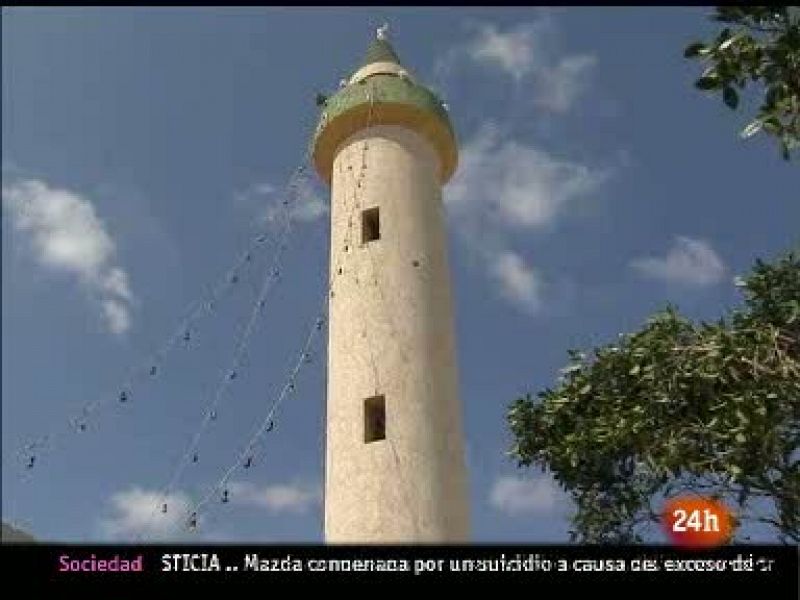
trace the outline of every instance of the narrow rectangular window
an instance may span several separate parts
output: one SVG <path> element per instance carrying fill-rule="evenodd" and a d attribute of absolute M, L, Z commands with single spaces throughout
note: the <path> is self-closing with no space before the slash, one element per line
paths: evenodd
<path fill-rule="evenodd" d="M 385 397 L 381 395 L 368 398 L 365 400 L 364 407 L 365 443 L 369 443 L 385 439 L 386 431 Z"/>
<path fill-rule="evenodd" d="M 367 209 L 362 212 L 362 243 L 368 243 L 380 239 L 380 221 L 379 210 L 378 206 L 373 208 Z"/>

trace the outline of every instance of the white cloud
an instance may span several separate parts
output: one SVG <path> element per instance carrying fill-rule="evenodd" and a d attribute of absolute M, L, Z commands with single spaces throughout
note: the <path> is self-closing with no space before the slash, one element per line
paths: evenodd
<path fill-rule="evenodd" d="M 103 282 L 103 288 L 110 294 L 127 301 L 132 301 L 132 296 L 129 285 L 127 273 L 118 267 L 110 269 Z"/>
<path fill-rule="evenodd" d="M 725 274 L 726 268 L 721 258 L 707 241 L 679 236 L 675 240 L 673 245 L 665 257 L 645 257 L 632 260 L 630 264 L 632 268 L 647 277 L 658 279 L 668 282 L 700 287 L 713 285 L 721 282 Z"/>
<path fill-rule="evenodd" d="M 610 176 L 610 171 L 559 158 L 534 145 L 503 137 L 497 127 L 487 124 L 462 146 L 459 169 L 443 193 L 449 216 L 461 238 L 481 260 L 489 277 L 497 283 L 500 297 L 527 313 L 534 314 L 543 307 L 545 286 L 539 273 L 526 263 L 522 255 L 510 249 L 513 234 L 541 231 L 548 228 L 578 203 L 587 201 Z"/>
<path fill-rule="evenodd" d="M 282 203 L 285 197 L 283 191 L 268 183 L 259 183 L 253 185 L 244 192 L 236 195 L 237 201 L 251 205 L 255 205 L 261 221 L 268 223 L 282 223 L 285 218 Z M 326 215 L 328 211 L 328 206 L 316 189 L 311 179 L 305 177 L 298 179 L 289 208 L 289 217 L 296 222 L 312 222 Z"/>
<path fill-rule="evenodd" d="M 100 521 L 101 530 L 105 535 L 117 540 L 137 540 L 140 536 L 145 540 L 161 540 L 180 537 L 181 532 L 185 530 L 186 520 L 192 507 L 189 496 L 182 492 L 173 492 L 164 497 L 159 492 L 149 491 L 135 487 L 129 490 L 116 493 L 110 498 L 111 515 Z M 165 501 L 167 505 L 167 512 L 163 514 L 161 507 Z"/>
<path fill-rule="evenodd" d="M 105 300 L 102 304 L 103 312 L 106 319 L 107 325 L 110 332 L 118 335 L 126 332 L 130 327 L 130 316 L 127 306 L 120 302 L 115 300 Z"/>
<path fill-rule="evenodd" d="M 296 199 L 291 206 L 290 214 L 292 218 L 298 221 L 305 222 L 313 221 L 327 214 L 328 212 L 328 205 L 317 192 L 311 180 L 306 179 L 302 179 L 298 185 Z"/>
<path fill-rule="evenodd" d="M 259 183 L 261 184 L 256 184 L 252 187 L 252 191 L 257 194 L 263 195 L 272 194 L 278 190 L 272 184 L 266 183 Z"/>
<path fill-rule="evenodd" d="M 467 43 L 467 55 L 474 61 L 498 67 L 518 80 L 530 73 L 534 66 L 535 33 L 539 26 L 535 23 L 518 25 L 515 29 L 502 33 L 492 24 L 485 24 L 480 27 L 475 37 Z"/>
<path fill-rule="evenodd" d="M 449 76 L 456 64 L 464 61 L 496 69 L 500 72 L 511 77 L 518 86 L 522 84 L 536 105 L 543 109 L 562 114 L 571 110 L 588 86 L 591 71 L 597 62 L 596 56 L 589 54 L 566 53 L 562 51 L 560 33 L 553 19 L 546 15 L 535 20 L 521 23 L 504 30 L 491 23 L 484 23 L 475 28 L 472 37 L 462 44 L 454 46 L 438 60 L 434 69 L 439 77 Z"/>
<path fill-rule="evenodd" d="M 555 157 L 542 149 L 513 139 L 503 139 L 494 125 L 486 124 L 474 137 L 463 145 L 459 168 L 445 192 L 445 200 L 457 216 L 478 217 L 510 228 L 527 229 L 543 227 L 555 220 L 569 204 L 596 191 L 609 175 L 606 170 L 594 169 L 579 163 Z"/>
<path fill-rule="evenodd" d="M 490 491 L 489 501 L 492 507 L 510 516 L 517 516 L 525 514 L 552 514 L 562 500 L 563 494 L 556 486 L 550 477 L 543 475 L 533 478 L 524 478 L 516 476 L 499 476 L 495 481 Z"/>
<path fill-rule="evenodd" d="M 510 251 L 503 251 L 492 255 L 489 259 L 489 267 L 491 275 L 499 283 L 502 296 L 525 311 L 534 313 L 541 307 L 542 284 L 538 275 L 518 254 Z"/>
<path fill-rule="evenodd" d="M 471 27 L 466 38 L 447 49 L 434 64 L 434 75 L 440 88 L 447 89 L 453 76 L 476 76 L 478 66 L 513 83 L 511 107 L 507 107 L 508 124 L 501 129 L 489 121 L 461 145 L 458 171 L 443 192 L 448 215 L 463 240 L 478 257 L 488 277 L 498 284 L 494 288 L 500 297 L 529 314 L 548 309 L 557 288 L 566 293 L 570 284 L 559 277 L 544 277 L 528 263 L 522 250 L 515 251 L 520 235 L 544 231 L 592 197 L 611 176 L 613 169 L 595 167 L 564 156 L 557 156 L 539 144 L 520 138 L 516 121 L 523 117 L 525 106 L 534 106 L 546 112 L 564 114 L 572 110 L 588 89 L 598 58 L 592 54 L 567 49 L 552 10 L 540 10 L 534 19 L 504 27 L 490 22 L 481 22 Z M 463 81 L 469 84 L 461 90 L 481 82 Z"/>
<path fill-rule="evenodd" d="M 572 55 L 561 58 L 553 67 L 544 68 L 537 73 L 535 102 L 541 107 L 556 113 L 565 113 L 569 111 L 585 90 L 590 70 L 597 64 L 597 58 L 591 55 Z"/>
<path fill-rule="evenodd" d="M 283 513 L 306 513 L 321 501 L 321 491 L 320 486 L 299 482 L 269 485 L 262 487 L 258 487 L 248 482 L 231 482 L 229 488 L 231 502 L 263 508 L 274 514 Z"/>
<path fill-rule="evenodd" d="M 132 299 L 127 273 L 115 264 L 115 244 L 98 217 L 90 200 L 76 193 L 67 190 L 54 188 L 37 179 L 24 179 L 2 187 L 3 206 L 10 213 L 15 229 L 27 235 L 34 260 L 53 271 L 74 275 L 84 288 L 99 298 L 99 306 L 110 331 L 121 335 L 130 328 L 130 303 Z"/>

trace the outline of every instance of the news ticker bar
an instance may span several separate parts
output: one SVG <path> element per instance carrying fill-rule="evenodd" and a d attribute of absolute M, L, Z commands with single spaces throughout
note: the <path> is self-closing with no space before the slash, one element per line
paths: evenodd
<path fill-rule="evenodd" d="M 269 581 L 395 579 L 423 580 L 444 579 L 477 581 L 492 578 L 546 584 L 595 586 L 605 583 L 646 584 L 667 583 L 719 591 L 723 588 L 780 592 L 776 598 L 798 598 L 798 546 L 727 546 L 711 549 L 693 550 L 664 546 L 573 546 L 487 545 L 456 546 L 188 545 L 86 545 L 4 544 L 2 548 L 4 572 L 55 583 L 70 580 L 123 581 L 201 579 L 243 579 Z"/>

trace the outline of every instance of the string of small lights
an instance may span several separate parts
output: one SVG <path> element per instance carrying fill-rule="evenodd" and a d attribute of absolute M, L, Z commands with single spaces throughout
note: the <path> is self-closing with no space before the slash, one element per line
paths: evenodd
<path fill-rule="evenodd" d="M 289 185 L 289 192 L 281 203 L 281 213 L 283 217 L 282 232 L 279 239 L 278 250 L 265 274 L 259 291 L 254 302 L 244 329 L 237 340 L 229 368 L 223 374 L 210 401 L 203 411 L 200 424 L 173 468 L 168 480 L 159 493 L 157 505 L 153 509 L 138 535 L 141 537 L 147 529 L 155 516 L 158 506 L 162 512 L 168 512 L 167 498 L 188 465 L 199 463 L 198 448 L 202 438 L 212 422 L 217 420 L 220 408 L 220 404 L 228 389 L 239 376 L 241 363 L 253 334 L 258 320 L 263 311 L 269 293 L 280 276 L 284 250 L 288 247 L 287 241 L 292 231 L 291 205 L 290 196 L 298 189 L 298 179 L 294 177 Z M 309 164 L 307 155 L 304 166 Z"/>
<path fill-rule="evenodd" d="M 231 477 L 241 469 L 248 469 L 256 458 L 256 448 L 263 436 L 275 427 L 275 413 L 286 397 L 296 390 L 297 374 L 310 356 L 309 347 L 313 340 L 315 331 L 319 331 L 326 319 L 322 315 L 317 320 L 307 339 L 300 356 L 276 400 L 271 405 L 264 419 L 251 436 L 232 464 L 225 470 L 223 474 L 187 512 L 183 521 L 187 530 L 196 531 L 200 522 L 202 509 L 210 504 L 214 498 L 218 498 L 223 505 L 230 501 L 230 491 L 228 485 Z M 353 242 L 353 216 L 361 207 L 360 191 L 364 191 L 369 141 L 365 140 L 362 148 L 361 167 L 355 181 L 353 197 L 347 221 L 347 229 L 345 235 L 345 248 L 349 249 Z M 390 438 L 389 442 L 394 458 L 394 463 L 406 498 L 404 503 L 409 511 L 415 530 L 420 531 L 417 516 L 412 510 L 412 504 L 408 495 L 408 483 L 402 472 L 402 466 L 394 443 Z M 370 361 L 372 368 L 374 389 L 380 390 L 379 372 L 377 367 L 372 339 L 364 328 L 363 335 L 368 340 Z M 330 274 L 328 287 L 323 296 L 324 300 L 335 295 L 334 287 L 337 279 L 350 271 L 339 266 Z M 370 103 L 365 130 L 371 126 L 375 94 L 368 91 Z M 381 289 L 376 275 L 377 269 L 373 257 L 369 253 L 375 286 Z M 357 267 L 353 272 L 356 285 L 360 285 L 359 271 Z M 381 291 L 381 303 L 386 310 L 386 304 Z M 395 335 L 394 339 L 398 340 L 403 339 Z M 403 355 L 407 363 L 407 354 Z M 384 310 L 385 316 L 389 312 Z"/>
<path fill-rule="evenodd" d="M 129 369 L 118 388 L 117 395 L 105 394 L 83 405 L 76 414 L 67 419 L 66 424 L 53 427 L 50 432 L 24 444 L 12 455 L 23 467 L 20 477 L 25 476 L 23 480 L 30 480 L 30 474 L 39 463 L 44 454 L 51 453 L 71 434 L 88 432 L 92 426 L 98 426 L 101 411 L 114 404 L 125 405 L 132 401 L 135 390 L 146 381 L 152 380 L 160 374 L 169 353 L 180 344 L 187 349 L 199 329 L 198 323 L 202 318 L 214 312 L 219 304 L 240 282 L 242 275 L 250 268 L 260 250 L 270 247 L 269 241 L 273 241 L 274 257 L 279 256 L 285 248 L 288 235 L 285 228 L 279 233 L 280 237 L 276 242 L 273 230 L 268 227 L 253 236 L 245 248 L 221 277 L 212 284 L 210 291 L 189 303 L 178 325 L 157 350 Z M 309 155 L 306 154 L 301 165 L 294 171 L 284 190 L 282 204 L 285 213 L 291 196 L 295 194 L 309 165 Z M 258 308 L 263 309 L 267 304 L 263 298 Z"/>

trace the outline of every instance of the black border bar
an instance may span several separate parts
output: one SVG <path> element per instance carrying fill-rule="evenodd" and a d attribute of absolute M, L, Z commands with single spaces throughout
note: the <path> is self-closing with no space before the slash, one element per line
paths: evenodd
<path fill-rule="evenodd" d="M 687 591 L 771 593 L 770 599 L 798 598 L 798 546 L 728 546 L 712 549 L 684 549 L 667 546 L 498 545 L 445 546 L 281 545 L 113 545 L 7 544 L 2 545 L 2 565 L 6 580 L 52 585 L 79 582 L 115 586 L 130 583 L 241 582 L 270 584 L 274 582 L 317 583 L 341 581 L 350 583 L 408 581 L 421 583 L 439 581 L 456 583 L 490 581 L 531 584 L 540 589 L 597 591 L 605 587 L 624 585 L 626 590 L 658 590 L 653 586 L 668 585 L 670 592 Z"/>

